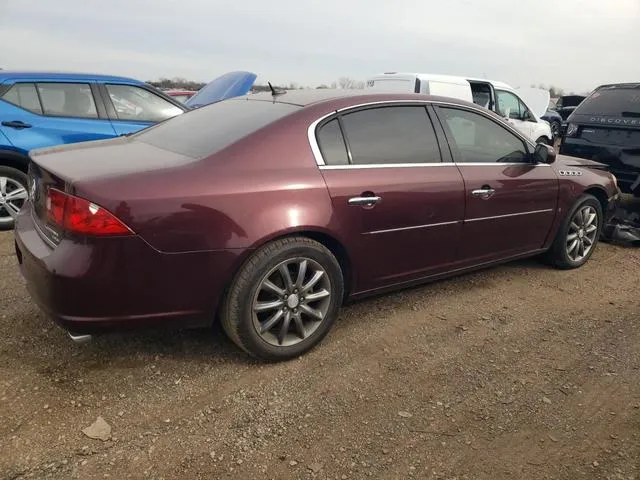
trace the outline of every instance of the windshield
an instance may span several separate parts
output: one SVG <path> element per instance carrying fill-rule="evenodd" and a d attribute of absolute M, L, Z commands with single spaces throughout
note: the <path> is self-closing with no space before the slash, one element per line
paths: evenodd
<path fill-rule="evenodd" d="M 632 88 L 611 87 L 598 90 L 581 103 L 579 107 L 575 110 L 575 114 L 590 115 L 636 116 L 640 114 L 640 87 Z"/>
<path fill-rule="evenodd" d="M 241 99 L 223 101 L 191 111 L 150 128 L 143 130 L 134 136 L 135 140 L 150 144 L 163 149 L 196 158 L 200 158 L 210 155 L 219 151 L 251 133 L 299 109 L 296 105 Z"/>

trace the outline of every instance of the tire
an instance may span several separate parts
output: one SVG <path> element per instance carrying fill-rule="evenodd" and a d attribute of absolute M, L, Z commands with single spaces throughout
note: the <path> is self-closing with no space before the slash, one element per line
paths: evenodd
<path fill-rule="evenodd" d="M 310 350 L 324 338 L 337 318 L 342 301 L 344 289 L 343 276 L 340 266 L 333 254 L 320 243 L 305 237 L 288 237 L 271 242 L 258 250 L 244 263 L 230 285 L 222 305 L 220 316 L 223 328 L 230 339 L 251 356 L 268 361 L 279 361 L 294 358 Z M 291 280 L 288 288 L 283 269 L 287 271 Z M 303 281 L 299 281 L 299 274 L 305 261 Z M 265 288 L 265 279 L 278 289 L 278 293 L 270 286 Z M 288 317 L 290 322 L 285 334 L 281 334 Z M 314 301 L 304 297 L 305 289 L 308 296 L 314 296 Z M 312 316 L 320 313 L 321 319 Z M 315 283 L 308 289 L 317 275 Z M 324 292 L 329 292 L 329 296 L 324 296 Z"/>
<path fill-rule="evenodd" d="M 557 233 L 551 248 L 547 253 L 547 260 L 555 267 L 561 269 L 571 269 L 580 267 L 586 263 L 596 248 L 603 226 L 603 216 L 602 207 L 598 199 L 589 194 L 584 194 L 578 199 L 565 218 Z M 596 218 L 590 223 L 585 223 L 581 214 L 586 211 L 590 214 L 596 213 Z M 580 241 L 586 245 L 589 240 L 591 244 L 585 246 L 589 249 L 581 252 Z M 573 240 L 578 242 L 574 249 L 569 248 L 573 245 Z M 595 230 L 589 231 L 590 226 L 595 226 Z M 576 236 L 569 240 L 570 235 Z M 580 227 L 577 231 L 575 226 Z"/>
<path fill-rule="evenodd" d="M 554 141 L 560 136 L 561 132 L 561 124 L 556 121 L 552 121 L 550 125 L 552 137 L 553 141 Z"/>
<path fill-rule="evenodd" d="M 553 145 L 551 140 L 549 139 L 545 136 L 542 136 L 538 138 L 535 143 L 537 144 L 539 143 L 543 143 L 547 145 Z"/>
<path fill-rule="evenodd" d="M 14 228 L 15 222 L 15 217 L 17 214 L 16 208 L 21 208 L 27 197 L 27 191 L 28 179 L 26 174 L 21 171 L 11 167 L 4 166 L 0 166 L 0 230 L 10 230 Z M 19 195 L 20 198 L 11 198 L 11 194 L 17 192 L 21 187 L 25 192 Z M 11 200 L 6 200 L 8 195 Z"/>

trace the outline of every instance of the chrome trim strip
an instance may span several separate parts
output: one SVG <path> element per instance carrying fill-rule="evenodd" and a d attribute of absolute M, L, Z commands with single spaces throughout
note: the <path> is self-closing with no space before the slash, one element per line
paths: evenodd
<path fill-rule="evenodd" d="M 409 163 L 387 164 L 376 164 L 354 165 L 321 165 L 318 167 L 322 170 L 330 170 L 353 169 L 386 168 L 393 168 L 395 167 L 400 168 L 423 167 L 443 167 L 447 166 L 451 167 L 455 167 L 456 163 L 446 162 L 440 163 Z"/>
<path fill-rule="evenodd" d="M 34 215 L 35 213 L 32 206 L 32 209 L 30 213 L 31 215 L 31 219 L 33 223 L 35 229 L 43 241 L 52 248 L 56 248 L 57 244 L 48 237 L 46 235 L 43 230 L 38 223 L 35 216 Z"/>
<path fill-rule="evenodd" d="M 390 100 L 369 102 L 341 108 L 331 112 L 317 119 L 309 125 L 307 130 L 308 140 L 316 162 L 318 166 L 330 167 L 353 168 L 363 168 L 360 166 L 350 165 L 328 166 L 324 161 L 315 134 L 315 130 L 318 124 L 333 115 L 354 109 L 370 106 L 390 104 L 399 104 L 406 103 L 430 105 L 444 105 L 469 110 L 482 115 L 495 123 L 496 119 L 486 114 L 490 111 L 478 106 L 477 108 L 471 105 L 463 105 L 455 103 L 440 101 L 415 99 L 417 100 Z M 518 130 L 507 122 L 503 122 L 502 126 L 506 127 L 510 131 L 527 144 L 533 149 L 535 149 L 535 145 L 532 140 L 526 137 Z M 459 165 L 497 165 L 494 163 L 462 163 Z M 439 164 L 412 164 L 412 166 L 435 166 Z M 536 166 L 540 165 L 551 166 L 547 164 L 532 164 Z M 396 166 L 404 164 L 390 164 L 390 166 Z M 384 168 L 379 165 L 372 168 Z M 447 165 L 455 165 L 455 163 L 447 163 Z M 522 163 L 518 163 L 514 165 L 522 165 Z M 503 165 L 512 165 L 510 164 L 500 164 Z"/>
<path fill-rule="evenodd" d="M 474 218 L 465 220 L 464 223 L 467 223 L 479 221 L 488 220 L 518 216 L 528 215 L 532 214 L 543 213 L 553 212 L 555 209 L 542 209 L 544 210 L 539 210 L 524 212 L 515 213 L 495 216 L 485 217 Z"/>
<path fill-rule="evenodd" d="M 462 223 L 462 219 L 457 221 L 453 221 L 445 222 L 430 224 L 421 225 L 391 229 L 380 230 L 362 233 L 365 235 L 369 235 L 385 233 L 404 231 L 410 230 L 427 228 L 441 226 L 457 224 Z"/>
<path fill-rule="evenodd" d="M 376 164 L 354 165 L 318 165 L 321 170 L 359 169 L 376 168 L 392 168 L 396 167 L 400 168 L 421 167 L 456 167 L 473 166 L 492 167 L 499 166 L 506 167 L 527 165 L 534 167 L 549 167 L 552 165 L 544 164 L 509 163 L 483 163 L 479 162 L 471 163 L 461 163 L 457 164 L 452 162 L 443 162 L 439 163 L 409 163 L 387 164 Z"/>

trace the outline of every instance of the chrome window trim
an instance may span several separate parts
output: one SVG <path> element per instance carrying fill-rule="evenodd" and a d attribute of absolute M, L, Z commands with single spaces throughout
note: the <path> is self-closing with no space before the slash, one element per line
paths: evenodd
<path fill-rule="evenodd" d="M 546 213 L 553 212 L 555 209 L 541 209 L 543 210 L 538 210 L 508 214 L 486 217 L 480 217 L 468 219 L 464 219 L 464 223 L 469 223 L 478 221 L 489 220 L 519 216 L 534 214 L 541 213 Z"/>
<path fill-rule="evenodd" d="M 414 166 L 418 167 L 433 166 L 446 166 L 465 165 L 488 166 L 506 165 L 511 166 L 515 165 L 548 166 L 551 165 L 545 164 L 511 163 L 483 162 L 458 163 L 452 162 L 404 164 L 381 164 L 355 165 L 351 164 L 347 165 L 328 165 L 324 162 L 315 133 L 317 126 L 323 121 L 335 115 L 360 108 L 379 105 L 402 104 L 433 105 L 442 105 L 471 111 L 481 115 L 497 124 L 496 119 L 486 114 L 485 109 L 468 105 L 462 105 L 455 103 L 431 100 L 384 100 L 352 105 L 335 110 L 328 113 L 317 119 L 310 124 L 307 130 L 308 140 L 317 165 L 323 169 L 373 168 L 388 168 L 402 166 Z M 529 139 L 522 135 L 519 131 L 509 124 L 505 122 L 499 125 L 505 128 L 516 136 L 534 150 L 536 145 Z"/>
<path fill-rule="evenodd" d="M 380 230 L 362 233 L 365 235 L 369 235 L 387 233 L 403 231 L 442 226 L 458 224 L 464 222 L 461 220 L 455 220 L 457 221 L 452 221 L 428 224 L 397 228 Z"/>

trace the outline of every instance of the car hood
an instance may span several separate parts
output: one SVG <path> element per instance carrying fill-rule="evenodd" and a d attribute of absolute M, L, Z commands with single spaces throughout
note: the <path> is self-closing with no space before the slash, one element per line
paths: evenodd
<path fill-rule="evenodd" d="M 248 93 L 252 87 L 257 77 L 256 73 L 241 71 L 229 72 L 215 79 L 206 85 L 184 103 L 188 108 L 196 108 L 213 103 L 235 97 L 244 95 Z"/>
<path fill-rule="evenodd" d="M 591 160 L 587 159 L 558 154 L 556 158 L 556 164 L 565 167 L 579 167 L 592 168 L 596 169 L 605 170 L 609 168 L 606 164 Z"/>
<path fill-rule="evenodd" d="M 522 99 L 536 117 L 540 118 L 545 115 L 546 112 L 549 105 L 550 95 L 549 91 L 545 89 L 535 88 L 523 88 L 516 90 Z"/>

